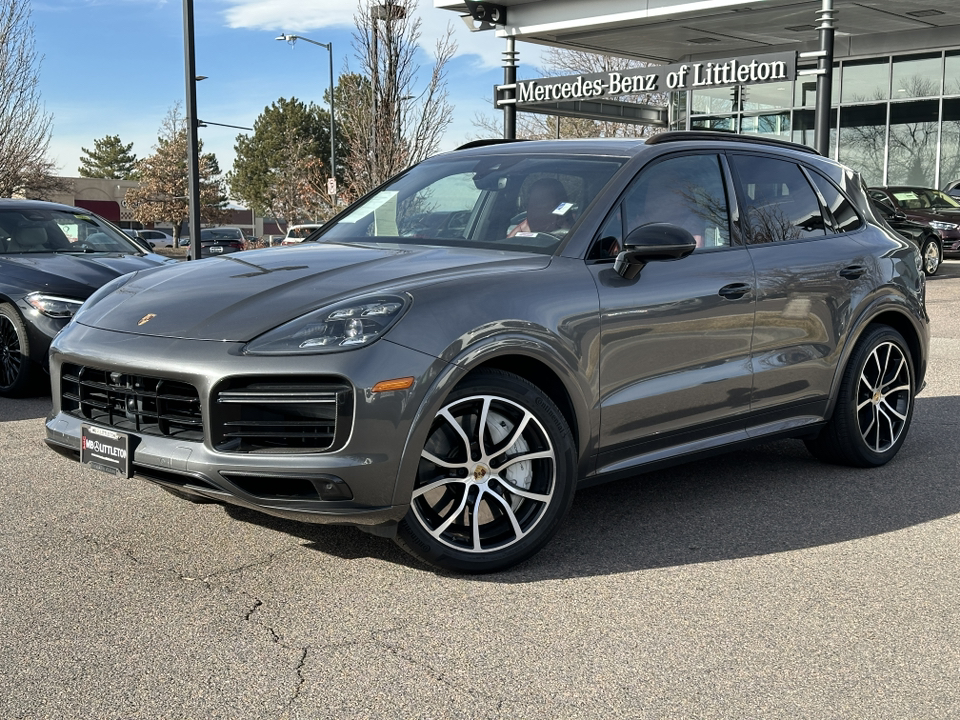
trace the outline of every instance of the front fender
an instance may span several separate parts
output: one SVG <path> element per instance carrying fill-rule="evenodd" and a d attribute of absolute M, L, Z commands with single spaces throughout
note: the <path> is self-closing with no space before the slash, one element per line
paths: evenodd
<path fill-rule="evenodd" d="M 395 486 L 394 505 L 407 505 L 410 501 L 420 457 L 433 419 L 442 407 L 447 397 L 457 384 L 474 370 L 495 360 L 519 356 L 541 362 L 552 370 L 561 381 L 571 402 L 576 420 L 576 429 L 570 428 L 576 434 L 579 476 L 583 477 L 592 470 L 596 455 L 597 441 L 596 429 L 599 425 L 599 405 L 588 401 L 589 395 L 577 380 L 577 370 L 568 366 L 557 351 L 539 339 L 517 334 L 506 334 L 484 338 L 483 342 L 464 349 L 454 358 L 445 358 L 449 364 L 440 372 L 426 392 L 411 425 L 403 450 Z M 499 362 L 498 367 L 509 369 L 508 363 Z"/>

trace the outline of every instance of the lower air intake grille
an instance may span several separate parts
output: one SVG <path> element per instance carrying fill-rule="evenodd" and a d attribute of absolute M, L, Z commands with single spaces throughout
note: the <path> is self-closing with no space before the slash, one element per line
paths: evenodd
<path fill-rule="evenodd" d="M 64 364 L 61 369 L 61 407 L 64 412 L 79 418 L 120 430 L 158 436 L 175 437 L 186 440 L 203 441 L 203 419 L 197 390 L 187 383 L 160 378 L 104 370 L 73 364 Z"/>
<path fill-rule="evenodd" d="M 343 446 L 350 434 L 353 408 L 352 387 L 342 381 L 311 378 L 234 378 L 221 383 L 214 392 L 212 441 L 215 449 L 225 452 L 256 453 L 312 453 L 332 451 Z"/>

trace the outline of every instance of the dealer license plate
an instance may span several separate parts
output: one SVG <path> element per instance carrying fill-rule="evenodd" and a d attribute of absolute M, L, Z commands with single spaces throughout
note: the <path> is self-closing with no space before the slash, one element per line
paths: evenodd
<path fill-rule="evenodd" d="M 126 433 L 91 425 L 83 424 L 81 428 L 81 463 L 95 469 L 122 477 L 127 478 L 131 477 L 130 447 L 130 436 Z"/>

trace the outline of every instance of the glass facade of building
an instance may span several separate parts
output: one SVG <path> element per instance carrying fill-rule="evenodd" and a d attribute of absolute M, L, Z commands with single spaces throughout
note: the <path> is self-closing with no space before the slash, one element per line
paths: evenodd
<path fill-rule="evenodd" d="M 951 181 L 960 179 L 960 49 L 839 61 L 834 67 L 830 143 L 830 156 L 861 172 L 868 185 L 898 184 L 940 187 Z M 698 90 L 671 93 L 671 128 L 684 129 L 689 108 L 691 129 L 711 129 L 781 138 L 813 146 L 816 76 L 800 76 L 796 81 Z"/>

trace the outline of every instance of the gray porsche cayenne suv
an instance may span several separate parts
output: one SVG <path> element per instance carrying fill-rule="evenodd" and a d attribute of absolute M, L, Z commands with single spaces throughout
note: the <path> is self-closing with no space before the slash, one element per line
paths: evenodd
<path fill-rule="evenodd" d="M 661 134 L 649 139 L 479 143 L 425 161 L 394 178 L 326 223 L 317 241 L 135 272 L 107 284 L 86 302 L 52 344 L 50 361 L 54 407 L 46 428 L 50 447 L 95 469 L 148 480 L 184 497 L 216 500 L 308 522 L 352 525 L 391 538 L 422 561 L 461 572 L 499 571 L 532 556 L 554 535 L 578 488 L 773 438 L 799 438 L 821 460 L 863 467 L 883 465 L 903 444 L 926 368 L 929 333 L 918 250 L 875 216 L 859 175 L 802 146 L 763 139 L 695 132 Z"/>

